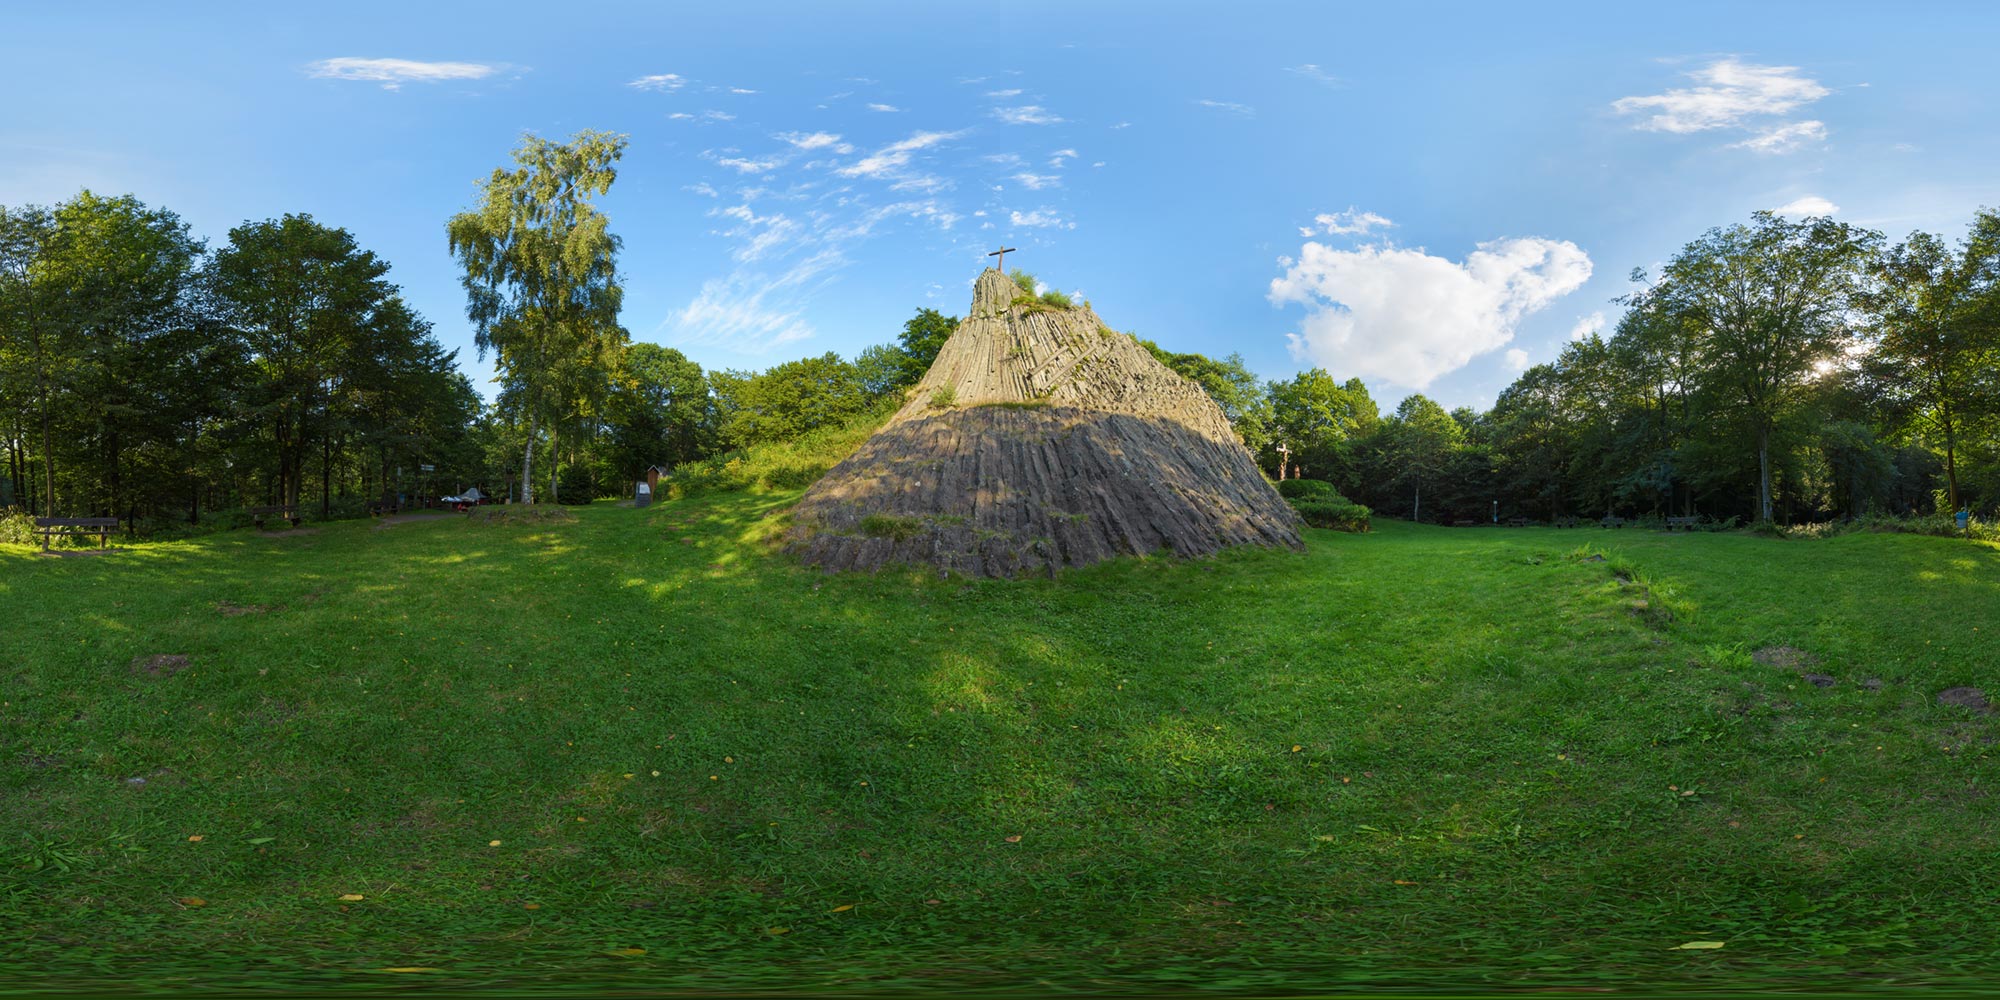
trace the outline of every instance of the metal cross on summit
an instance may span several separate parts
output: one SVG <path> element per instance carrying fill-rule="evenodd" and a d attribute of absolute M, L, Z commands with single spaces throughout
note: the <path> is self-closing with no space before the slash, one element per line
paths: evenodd
<path fill-rule="evenodd" d="M 987 256 L 993 256 L 997 258 L 995 267 L 1004 273 L 1004 254 L 1010 252 L 1016 252 L 1018 248 L 1004 248 L 987 254 Z"/>

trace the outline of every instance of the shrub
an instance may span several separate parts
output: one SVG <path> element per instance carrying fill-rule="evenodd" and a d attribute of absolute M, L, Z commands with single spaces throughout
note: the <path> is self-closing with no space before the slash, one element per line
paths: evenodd
<path fill-rule="evenodd" d="M 0 544 L 13 544 L 26 545 L 39 543 L 39 536 L 35 534 L 33 518 L 26 513 L 16 510 L 10 510 L 0 517 Z"/>
<path fill-rule="evenodd" d="M 949 409 L 956 404 L 955 386 L 945 386 L 934 391 L 930 399 L 930 407 L 937 409 Z"/>
<path fill-rule="evenodd" d="M 1371 510 L 1366 506 L 1351 502 L 1334 493 L 1331 500 L 1290 500 L 1291 504 L 1309 526 L 1352 532 L 1365 533 L 1370 531 Z"/>
<path fill-rule="evenodd" d="M 893 411 L 897 400 L 892 396 L 874 409 L 840 425 L 817 428 L 790 440 L 761 443 L 721 455 L 677 465 L 661 483 L 659 499 L 677 499 L 702 493 L 760 489 L 789 490 L 807 487 L 858 448 Z"/>
<path fill-rule="evenodd" d="M 1289 479 L 1278 482 L 1277 487 L 1279 494 L 1289 500 L 1343 500 L 1330 482 L 1308 479 Z"/>

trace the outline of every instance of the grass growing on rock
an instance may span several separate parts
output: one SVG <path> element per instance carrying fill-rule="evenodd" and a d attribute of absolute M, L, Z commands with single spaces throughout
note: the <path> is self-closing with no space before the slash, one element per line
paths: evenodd
<path fill-rule="evenodd" d="M 1240 551 L 1204 561 L 1124 560 L 1033 582 L 820 575 L 769 554 L 770 520 L 796 493 L 718 493 L 637 510 L 598 504 L 569 522 L 482 527 L 459 517 L 273 538 L 242 532 L 64 561 L 0 548 L 0 802 L 0 976 L 52 987 L 128 982 L 164 989 L 424 978 L 431 986 L 759 989 L 1003 988 L 1036 982 L 1224 991 L 1376 984 L 1792 986 L 1855 973 L 1905 984 L 1971 982 L 1990 971 L 2000 850 L 1989 792 L 1996 718 L 1976 705 L 1938 703 L 1940 690 L 2000 686 L 2000 548 L 1943 539 L 1861 533 L 1807 544 L 1725 534 L 1439 529 L 1381 522 L 1370 536 L 1310 531 L 1308 552 Z"/>

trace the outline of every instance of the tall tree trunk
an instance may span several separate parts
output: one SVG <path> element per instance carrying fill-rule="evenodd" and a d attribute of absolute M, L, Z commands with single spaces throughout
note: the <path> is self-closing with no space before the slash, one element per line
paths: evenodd
<path fill-rule="evenodd" d="M 51 423 L 48 400 L 49 388 L 46 374 L 43 380 L 42 421 L 42 461 L 45 480 L 43 501 L 44 505 L 44 517 L 54 518 L 53 501 L 55 494 Z"/>
<path fill-rule="evenodd" d="M 533 504 L 532 457 L 534 448 L 536 431 L 535 418 L 531 415 L 529 416 L 522 471 L 522 486 L 521 503 L 526 504 Z"/>
<path fill-rule="evenodd" d="M 1766 423 L 1760 421 L 1757 434 L 1760 471 L 1758 498 L 1762 521 L 1768 522 L 1772 520 L 1772 506 L 1769 459 L 1770 426 Z"/>
<path fill-rule="evenodd" d="M 1955 465 L 1955 427 L 1950 415 L 1949 409 L 1943 409 L 1941 414 L 1946 443 L 1946 470 L 1948 481 L 1950 511 L 1955 512 L 1961 509 L 1961 503 Z"/>
<path fill-rule="evenodd" d="M 322 493 L 320 515 L 322 521 L 328 520 L 330 513 L 331 485 L 331 434 L 322 434 Z"/>

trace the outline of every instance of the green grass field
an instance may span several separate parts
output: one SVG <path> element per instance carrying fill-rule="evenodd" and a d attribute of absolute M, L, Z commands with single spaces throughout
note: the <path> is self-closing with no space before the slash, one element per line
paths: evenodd
<path fill-rule="evenodd" d="M 1347 986 L 1978 985 L 1995 971 L 2000 880 L 1992 716 L 1935 701 L 1953 685 L 2000 686 L 2000 546 L 1872 533 L 1812 541 L 1582 529 L 1440 529 L 1385 522 L 1369 536 L 1311 531 L 1308 552 L 1248 551 L 1202 561 L 1128 560 L 1033 582 L 821 575 L 772 552 L 771 520 L 797 493 L 733 493 L 636 510 L 599 504 L 563 523 L 340 523 L 278 537 L 247 531 L 64 560 L 0 549 L 0 977 L 16 988 L 261 986 L 487 988 L 1306 990 Z M 1752 658 L 1771 646 L 1804 653 L 1796 668 Z"/>

